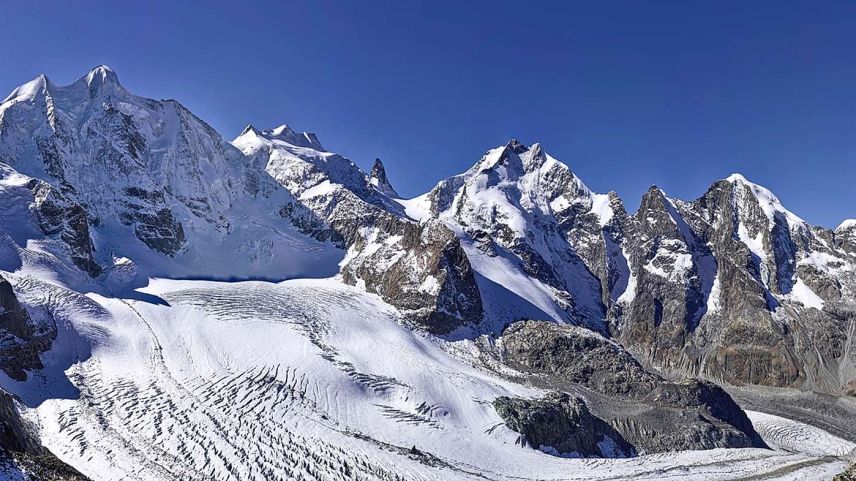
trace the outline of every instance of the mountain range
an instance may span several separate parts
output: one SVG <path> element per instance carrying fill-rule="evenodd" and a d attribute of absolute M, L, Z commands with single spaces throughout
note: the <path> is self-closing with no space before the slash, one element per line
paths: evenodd
<path fill-rule="evenodd" d="M 843 468 L 856 436 L 856 218 L 833 229 L 810 225 L 785 207 L 771 191 L 737 174 L 715 181 L 696 199 L 680 200 L 652 185 L 633 214 L 615 192 L 597 193 L 542 146 L 512 140 L 488 151 L 465 172 L 439 181 L 428 193 L 407 200 L 398 195 L 379 158 L 369 173 L 323 146 L 318 136 L 283 125 L 267 130 L 248 125 L 231 143 L 175 100 L 152 100 L 127 92 L 111 68 L 101 65 L 67 87 L 41 76 L 15 89 L 0 105 L 0 351 L 1 387 L 10 394 L 3 422 L 15 428 L 3 445 L 9 479 L 114 479 L 455 479 L 568 478 L 570 457 L 627 458 L 613 467 L 629 479 L 644 479 L 648 469 L 694 466 L 687 479 L 715 479 L 707 468 L 721 462 L 751 472 L 784 462 L 794 468 L 785 475 Z M 34 474 L 29 465 L 49 455 L 54 474 Z M 266 408 L 246 412 L 223 403 L 230 399 Z M 780 439 L 781 432 L 798 433 L 812 444 Z M 246 430 L 235 420 L 251 414 L 259 421 Z M 280 433 L 264 424 L 288 416 Z M 830 451 L 809 449 L 825 435 Z M 657 459 L 653 453 L 695 453 Z"/>

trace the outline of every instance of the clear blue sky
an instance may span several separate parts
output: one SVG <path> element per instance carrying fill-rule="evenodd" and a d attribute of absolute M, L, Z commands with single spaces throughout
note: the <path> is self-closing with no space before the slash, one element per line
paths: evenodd
<path fill-rule="evenodd" d="M 0 0 L 0 90 L 5 92 L 43 72 L 57 83 L 69 83 L 101 62 L 115 68 L 124 86 L 143 96 L 178 99 L 231 140 L 248 122 L 264 129 L 286 121 L 296 129 L 315 131 L 327 148 L 345 154 L 365 169 L 379 155 L 397 189 L 406 196 L 424 192 L 440 179 L 467 169 L 484 151 L 514 136 L 527 144 L 540 141 L 551 154 L 564 161 L 595 191 L 616 190 L 633 211 L 648 186 L 655 183 L 675 197 L 697 198 L 712 181 L 737 171 L 775 191 L 786 206 L 812 223 L 834 227 L 845 217 L 856 217 L 856 2 L 669 1 L 597 2 L 416 2 L 405 1 L 281 2 L 119 2 L 103 3 Z"/>

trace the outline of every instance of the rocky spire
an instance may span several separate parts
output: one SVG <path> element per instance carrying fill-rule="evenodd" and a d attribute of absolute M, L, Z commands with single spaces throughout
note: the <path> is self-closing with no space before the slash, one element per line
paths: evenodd
<path fill-rule="evenodd" d="M 370 183 L 376 187 L 381 192 L 390 197 L 399 198 L 400 196 L 392 186 L 387 177 L 384 166 L 380 159 L 377 157 L 373 165 L 370 176 Z"/>

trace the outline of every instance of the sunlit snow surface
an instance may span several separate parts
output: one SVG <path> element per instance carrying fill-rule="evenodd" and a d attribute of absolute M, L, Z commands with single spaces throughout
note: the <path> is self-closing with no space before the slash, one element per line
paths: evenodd
<path fill-rule="evenodd" d="M 816 479 L 844 468 L 839 457 L 853 449 L 853 445 L 807 425 L 760 413 L 749 413 L 759 430 L 776 450 L 740 449 L 661 454 L 628 459 L 562 459 L 516 445 L 517 435 L 504 427 L 490 404 L 498 395 L 536 396 L 538 392 L 500 378 L 468 362 L 473 351 L 469 342 L 447 344 L 399 325 L 396 311 L 379 299 L 334 280 L 294 280 L 281 283 L 154 280 L 131 300 L 82 295 L 23 276 L 8 275 L 26 300 L 56 310 L 62 340 L 45 357 L 46 363 L 67 366 L 68 383 L 59 371 L 21 385 L 3 377 L 3 387 L 18 393 L 33 409 L 27 415 L 40 425 L 45 444 L 59 457 L 96 480 L 240 479 L 245 480 L 296 479 L 737 479 L 759 473 L 770 473 L 769 479 Z M 422 455 L 408 454 L 413 445 Z"/>

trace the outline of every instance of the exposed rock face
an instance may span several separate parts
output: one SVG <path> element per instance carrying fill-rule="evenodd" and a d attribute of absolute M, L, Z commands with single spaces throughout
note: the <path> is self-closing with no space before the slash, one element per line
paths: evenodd
<path fill-rule="evenodd" d="M 328 236 L 339 241 L 348 251 L 341 268 L 343 280 L 380 295 L 389 303 L 401 309 L 408 318 L 432 333 L 445 334 L 463 325 L 477 323 L 482 320 L 482 302 L 468 258 L 455 234 L 440 222 L 433 221 L 418 223 L 407 217 L 401 205 L 392 200 L 380 185 L 370 179 L 351 161 L 337 154 L 315 148 L 291 143 L 292 137 L 283 137 L 272 130 L 259 131 L 248 127 L 233 143 L 260 165 L 264 165 L 270 174 L 322 222 L 309 225 L 308 233 L 315 235 L 326 230 Z M 381 164 L 374 174 L 386 177 Z"/>
<path fill-rule="evenodd" d="M 11 479 L 28 479 L 34 481 L 87 481 L 87 478 L 55 457 L 52 453 L 42 446 L 35 434 L 33 427 L 28 425 L 20 416 L 12 396 L 0 389 L 0 476 L 7 476 Z"/>
<path fill-rule="evenodd" d="M 847 219 L 840 224 L 832 233 L 832 243 L 844 251 L 850 256 L 856 256 L 856 219 Z M 828 231 L 827 233 L 827 240 L 829 240 Z"/>
<path fill-rule="evenodd" d="M 375 249 L 378 242 L 377 237 L 368 242 L 360 238 L 351 248 L 356 254 L 353 260 L 343 267 L 343 278 L 346 282 L 354 284 L 364 283 L 366 289 L 382 296 L 386 301 L 402 310 L 413 320 L 432 333 L 439 334 L 447 333 L 468 322 L 481 321 L 482 307 L 479 292 L 467 258 L 456 236 L 442 224 L 435 222 L 419 224 L 397 221 L 394 229 L 387 232 L 400 232 L 394 246 L 395 251 L 390 255 L 384 252 L 385 248 Z"/>
<path fill-rule="evenodd" d="M 16 297 L 11 284 L 4 278 L 0 275 L 0 328 L 9 333 L 20 338 L 29 337 L 32 333 L 32 329 L 28 322 L 29 317 L 26 311 L 21 305 Z"/>
<path fill-rule="evenodd" d="M 704 313 L 706 295 L 711 289 L 716 268 L 716 260 L 701 240 L 694 235 L 666 197 L 659 189 L 652 187 L 645 195 L 636 214 L 628 220 L 624 228 L 626 235 L 625 249 L 629 254 L 630 271 L 634 274 L 634 289 L 632 301 L 628 303 L 623 313 L 623 318 L 645 320 L 645 322 L 628 322 L 621 334 L 631 337 L 658 341 L 659 355 L 666 357 L 671 350 L 683 348 L 688 333 L 695 329 Z"/>
<path fill-rule="evenodd" d="M 523 437 L 522 441 L 542 450 L 568 456 L 576 456 L 625 457 L 633 454 L 633 449 L 614 428 L 602 420 L 592 415 L 582 399 L 559 392 L 552 392 L 537 400 L 530 400 L 501 397 L 494 400 L 494 407 L 510 429 L 520 433 Z"/>
<path fill-rule="evenodd" d="M 27 379 L 26 371 L 43 368 L 39 354 L 48 350 L 56 336 L 56 325 L 52 322 L 35 322 L 18 300 L 9 281 L 0 276 L 0 368 L 10 377 L 16 380 L 23 381 Z"/>
<path fill-rule="evenodd" d="M 93 277 L 99 276 L 103 270 L 94 258 L 95 250 L 91 236 L 86 210 L 79 204 L 75 202 L 48 183 L 33 178 L 28 185 L 34 197 L 34 201 L 32 205 L 37 217 L 39 226 L 44 234 L 49 236 L 56 235 L 69 246 L 71 260 L 81 269 Z"/>
<path fill-rule="evenodd" d="M 510 325 L 499 340 L 499 358 L 510 367 L 530 375 L 550 388 L 581 393 L 593 414 L 605 420 L 638 452 L 655 452 L 684 449 L 709 449 L 719 447 L 763 447 L 763 443 L 745 414 L 726 392 L 712 383 L 693 380 L 671 382 L 646 370 L 618 344 L 583 328 L 540 321 L 525 321 Z"/>

